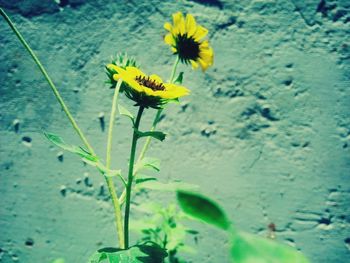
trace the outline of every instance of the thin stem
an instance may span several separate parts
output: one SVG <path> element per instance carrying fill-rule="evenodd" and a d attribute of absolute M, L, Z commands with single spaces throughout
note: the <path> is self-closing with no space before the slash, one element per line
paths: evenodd
<path fill-rule="evenodd" d="M 148 148 L 151 141 L 151 136 L 148 136 L 146 140 L 141 151 L 139 156 L 137 162 L 141 161 L 143 159 L 146 152 Z M 163 109 L 161 107 L 157 112 L 156 116 L 154 120 L 151 128 L 150 131 L 154 131 L 159 120 Z"/>
<path fill-rule="evenodd" d="M 174 78 L 176 73 L 176 71 L 179 61 L 180 61 L 179 56 L 177 56 L 175 62 L 174 62 L 170 78 L 170 83 L 173 83 L 174 82 Z"/>
<path fill-rule="evenodd" d="M 115 218 L 118 238 L 120 248 L 124 250 L 125 246 L 123 233 L 122 216 L 121 209 L 115 186 L 112 177 L 105 176 L 105 178 L 112 201 L 114 209 Z M 111 113 L 109 123 L 108 137 L 107 142 L 106 164 L 107 172 L 110 168 L 111 164 L 111 155 L 112 145 L 113 129 L 116 116 L 117 101 L 120 88 L 121 84 L 122 84 L 122 80 L 120 79 L 117 84 L 114 93 L 113 97 Z"/>
<path fill-rule="evenodd" d="M 129 163 L 129 167 L 128 180 L 126 191 L 126 204 L 125 208 L 124 227 L 124 232 L 125 248 L 128 249 L 129 247 L 129 217 L 130 209 L 131 193 L 133 178 L 133 172 L 135 157 L 138 135 L 137 133 L 139 126 L 144 107 L 140 106 L 138 112 L 135 122 L 134 127 L 130 157 Z"/>
<path fill-rule="evenodd" d="M 88 150 L 92 155 L 96 155 L 93 149 L 80 129 L 68 109 L 57 89 L 48 74 L 36 55 L 35 54 L 23 37 L 10 19 L 7 15 L 4 10 L 0 8 L 0 12 L 1 14 L 4 18 L 25 48 L 29 53 L 37 65 L 47 81 L 51 88 L 56 98 L 60 104 L 62 108 L 72 125 L 74 129 Z"/>
<path fill-rule="evenodd" d="M 147 138 L 142 149 L 138 158 L 138 162 L 142 160 L 143 159 L 145 154 L 148 149 L 152 138 L 151 137 L 147 137 Z M 161 107 L 157 112 L 153 122 L 152 126 L 150 130 L 153 131 L 155 130 L 160 118 L 161 114 L 163 110 Z M 171 84 L 174 80 L 174 77 L 176 73 L 176 70 L 179 62 L 179 58 L 178 55 L 173 65 L 173 66 L 171 73 L 170 80 Z M 125 201 L 126 195 L 126 191 L 124 190 L 119 199 L 119 202 L 122 206 Z M 135 176 L 136 174 L 132 175 Z"/>
<path fill-rule="evenodd" d="M 111 163 L 111 155 L 112 145 L 113 129 L 116 116 L 117 103 L 120 87 L 122 83 L 122 79 L 119 79 L 114 92 L 112 103 L 111 116 L 110 114 L 109 126 L 107 144 L 106 163 L 107 170 L 108 169 L 110 169 Z"/>

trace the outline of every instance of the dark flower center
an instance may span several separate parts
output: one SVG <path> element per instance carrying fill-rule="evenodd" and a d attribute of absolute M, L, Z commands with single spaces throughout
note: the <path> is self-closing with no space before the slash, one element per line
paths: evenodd
<path fill-rule="evenodd" d="M 134 79 L 141 85 L 147 87 L 153 90 L 154 91 L 161 91 L 165 90 L 165 86 L 161 83 L 157 83 L 157 82 L 151 79 L 147 76 L 148 77 L 142 76 L 138 76 Z"/>
<path fill-rule="evenodd" d="M 196 42 L 193 37 L 188 37 L 187 34 L 183 34 L 185 35 L 177 35 L 176 40 L 176 46 L 177 52 L 176 52 L 179 56 L 181 60 L 186 62 L 190 60 L 196 60 L 199 56 L 199 47 L 200 43 Z"/>

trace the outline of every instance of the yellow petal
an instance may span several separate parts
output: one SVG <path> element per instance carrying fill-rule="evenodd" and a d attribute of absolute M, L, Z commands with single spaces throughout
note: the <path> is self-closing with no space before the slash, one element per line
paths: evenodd
<path fill-rule="evenodd" d="M 213 53 L 211 49 L 206 49 L 208 50 L 201 50 L 199 53 L 199 57 L 204 60 L 208 62 L 212 61 L 213 59 Z"/>
<path fill-rule="evenodd" d="M 179 32 L 177 32 L 181 35 L 184 35 L 186 32 L 186 28 L 185 19 L 182 17 L 178 26 L 178 28 Z"/>
<path fill-rule="evenodd" d="M 169 45 L 174 46 L 176 44 L 173 36 L 171 35 L 173 34 L 167 34 L 164 38 L 165 43 Z"/>
<path fill-rule="evenodd" d="M 128 75 L 132 78 L 134 78 L 138 76 L 146 76 L 146 74 L 142 72 L 142 71 L 135 67 L 126 67 L 126 71 Z"/>
<path fill-rule="evenodd" d="M 190 60 L 190 64 L 191 63 L 193 69 L 197 69 L 198 67 L 198 63 L 193 60 Z"/>
<path fill-rule="evenodd" d="M 180 23 L 181 19 L 183 19 L 183 16 L 181 12 L 176 12 L 178 13 L 174 13 L 173 16 L 172 14 L 174 27 L 177 27 Z"/>
<path fill-rule="evenodd" d="M 120 74 L 113 74 L 113 79 L 116 81 L 120 80 L 119 79 L 120 77 L 121 79 Z"/>
<path fill-rule="evenodd" d="M 144 91 L 146 88 L 138 83 L 138 82 L 133 79 L 126 79 L 122 78 L 123 80 L 124 81 L 133 89 L 139 92 L 144 92 Z"/>
<path fill-rule="evenodd" d="M 195 19 L 191 14 L 187 14 L 186 17 L 186 27 L 187 35 L 190 36 L 188 37 L 193 36 L 196 31 L 196 23 Z"/>
<path fill-rule="evenodd" d="M 165 29 L 171 32 L 172 28 L 172 25 L 168 22 L 167 21 L 164 25 L 164 29 Z"/>
<path fill-rule="evenodd" d="M 200 58 L 198 59 L 197 60 L 197 61 L 200 65 L 202 69 L 202 71 L 205 71 L 210 65 L 206 62 Z"/>
<path fill-rule="evenodd" d="M 194 35 L 194 39 L 197 41 L 201 40 L 203 38 L 207 35 L 208 31 L 207 29 L 199 25 L 198 24 L 197 29 Z"/>
<path fill-rule="evenodd" d="M 191 92 L 186 88 L 185 87 L 170 83 L 166 83 L 163 85 L 167 88 L 165 89 L 167 90 L 163 91 L 162 97 L 166 99 L 172 99 L 181 97 L 189 94 Z"/>
<path fill-rule="evenodd" d="M 200 48 L 208 48 L 209 46 L 209 41 L 207 40 L 205 40 L 200 43 Z"/>
<path fill-rule="evenodd" d="M 146 87 L 145 86 L 143 91 L 146 95 L 151 96 L 157 97 L 157 96 L 156 92 L 151 89 L 151 88 Z"/>
<path fill-rule="evenodd" d="M 119 70 L 123 70 L 123 69 L 113 64 L 108 64 L 107 67 L 108 69 L 113 70 L 117 72 L 121 71 Z"/>

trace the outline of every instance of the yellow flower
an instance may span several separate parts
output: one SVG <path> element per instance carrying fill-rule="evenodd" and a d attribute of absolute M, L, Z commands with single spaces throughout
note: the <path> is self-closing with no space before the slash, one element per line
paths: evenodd
<path fill-rule="evenodd" d="M 126 96 L 135 101 L 137 105 L 145 107 L 159 108 L 170 100 L 175 100 L 181 97 L 189 94 L 189 90 L 185 87 L 170 83 L 164 83 L 161 78 L 157 75 L 153 74 L 149 76 L 144 73 L 136 67 L 129 67 L 129 66 L 124 69 L 112 64 L 110 64 L 106 67 L 117 72 L 113 76 L 115 81 L 119 80 L 120 78 L 126 83 L 128 88 L 124 89 Z"/>
<path fill-rule="evenodd" d="M 185 63 L 189 63 L 189 61 L 194 69 L 198 68 L 198 63 L 204 71 L 213 64 L 213 49 L 209 45 L 208 40 L 202 40 L 208 34 L 208 30 L 200 25 L 197 24 L 194 17 L 190 14 L 187 14 L 185 18 L 181 12 L 177 12 L 172 15 L 173 19 L 173 24 L 166 22 L 163 27 L 170 32 L 164 38 L 165 43 L 170 45 L 173 52 L 178 55 L 180 60 Z"/>

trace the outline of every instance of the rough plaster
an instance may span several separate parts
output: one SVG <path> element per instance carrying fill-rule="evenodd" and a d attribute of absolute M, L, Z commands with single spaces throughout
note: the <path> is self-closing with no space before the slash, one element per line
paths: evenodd
<path fill-rule="evenodd" d="M 47 68 L 77 120 L 100 155 L 104 154 L 106 132 L 101 129 L 99 116 L 108 121 L 112 91 L 103 83 L 105 79 L 104 66 L 112 55 L 123 50 L 136 57 L 146 72 L 157 72 L 165 78 L 169 75 L 173 59 L 167 46 L 162 43 L 163 23 L 177 10 L 193 13 L 210 31 L 209 37 L 215 51 L 215 65 L 204 74 L 181 66 L 186 71 L 184 83 L 193 93 L 178 105 L 170 105 L 159 127 L 170 134 L 164 143 L 154 142 L 150 156 L 159 156 L 162 160 L 161 180 L 179 179 L 200 185 L 201 189 L 220 202 L 239 228 L 266 236 L 266 226 L 272 222 L 277 225 L 277 239 L 295 246 L 315 262 L 335 263 L 350 262 L 350 170 L 349 146 L 350 140 L 349 39 L 350 1 L 309 0 L 179 1 L 116 1 L 70 0 L 64 1 L 16 0 L 0 0 L 0 4 L 9 14 Z M 58 133 L 72 144 L 79 142 L 40 73 L 3 20 L 0 23 L 1 72 L 0 151 L 0 262 L 47 262 L 61 256 L 69 262 L 85 262 L 91 252 L 100 247 L 115 245 L 115 237 L 111 205 L 107 197 L 102 178 L 91 168 L 85 166 L 73 155 L 61 152 L 44 139 L 42 130 Z M 195 262 L 228 262 L 226 237 L 223 233 L 200 224 L 192 223 L 200 232 L 197 255 L 188 256 Z M 130 126 L 126 120 L 118 120 L 117 137 L 114 144 L 115 166 L 126 169 L 126 158 L 128 154 Z M 143 125 L 147 128 L 154 113 L 148 111 Z M 163 197 L 152 193 L 152 199 Z M 124 99 L 124 104 L 131 108 L 131 104 Z"/>

